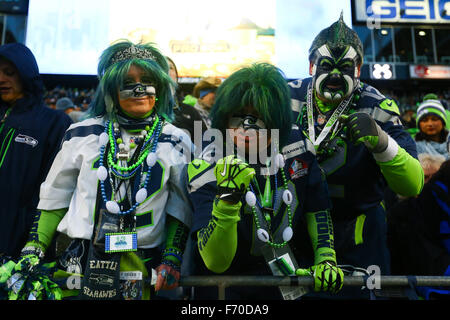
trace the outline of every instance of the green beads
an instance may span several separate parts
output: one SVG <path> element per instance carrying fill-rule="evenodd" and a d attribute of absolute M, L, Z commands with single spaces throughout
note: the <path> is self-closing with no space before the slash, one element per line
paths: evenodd
<path fill-rule="evenodd" d="M 113 122 L 111 121 L 109 125 L 108 133 L 111 147 L 108 153 L 107 158 L 109 166 L 112 167 L 118 171 L 125 172 L 132 171 L 141 165 L 149 154 L 151 145 L 147 145 L 145 149 L 139 156 L 136 162 L 128 166 L 122 166 L 118 164 L 118 160 L 116 164 L 114 161 L 115 150 Z M 153 133 L 157 126 L 160 121 L 159 117 L 156 117 L 151 128 L 147 125 L 145 128 L 147 132 L 145 139 L 145 143 L 152 137 Z M 119 144 L 123 143 L 123 139 L 118 137 L 115 144 Z M 130 148 L 135 148 L 137 144 L 133 143 L 130 143 Z"/>
<path fill-rule="evenodd" d="M 254 217 L 254 219 L 255 225 L 257 230 L 262 229 L 261 226 L 256 210 L 256 204 L 255 206 L 251 206 L 252 213 Z M 283 248 L 288 242 L 289 241 L 284 241 L 281 243 L 276 243 L 272 241 L 269 239 L 267 242 L 271 247 L 276 248 Z M 292 227 L 292 216 L 291 205 L 287 203 L 288 219 L 288 225 L 291 229 Z M 285 190 L 288 190 L 288 188 L 286 176 L 284 171 L 283 168 L 280 168 L 281 173 L 283 181 L 283 186 Z M 262 211 L 263 215 L 265 219 L 268 223 L 269 225 L 271 222 L 271 218 L 269 213 Z M 265 194 L 270 188 L 271 187 L 267 188 L 267 180 L 266 183 Z M 248 189 L 250 192 L 250 187 Z"/>

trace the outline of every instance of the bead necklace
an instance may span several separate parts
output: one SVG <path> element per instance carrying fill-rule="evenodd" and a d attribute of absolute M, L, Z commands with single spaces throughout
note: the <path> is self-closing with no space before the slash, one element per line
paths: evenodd
<path fill-rule="evenodd" d="M 142 149 L 144 150 L 137 161 L 129 167 L 127 166 L 123 167 L 114 162 L 118 160 L 119 154 L 116 154 L 115 150 L 120 149 L 124 149 L 123 143 L 121 138 L 114 139 L 113 128 L 112 130 L 113 124 L 111 121 L 109 124 L 109 140 L 111 148 L 108 154 L 108 165 L 118 171 L 126 171 L 124 172 L 130 171 L 138 167 L 142 164 L 144 160 L 147 156 L 151 148 L 146 148 L 149 144 L 152 139 L 153 135 L 152 135 L 156 127 L 160 121 L 158 116 L 157 116 L 150 130 L 146 135 Z M 118 130 L 118 123 L 114 123 L 114 131 L 120 133 L 120 130 Z"/>
<path fill-rule="evenodd" d="M 142 167 L 141 165 L 143 161 L 148 155 L 150 151 L 150 142 L 154 141 L 154 137 L 159 135 L 159 131 L 155 129 L 155 123 L 149 133 L 145 129 L 146 138 L 141 149 L 144 150 L 139 157 L 138 161 L 129 167 L 122 167 L 117 164 L 113 162 L 108 162 L 110 170 L 117 178 L 122 179 L 128 179 L 134 176 L 135 173 Z M 110 151 L 107 158 L 113 158 L 114 152 Z M 122 144 L 122 139 L 118 138 L 115 142 L 116 143 Z M 124 148 L 121 146 L 122 150 Z M 117 160 L 117 156 L 115 159 Z M 154 121 L 157 122 L 157 120 Z"/>
<path fill-rule="evenodd" d="M 100 181 L 100 185 L 102 197 L 108 211 L 115 214 L 124 215 L 131 213 L 147 198 L 147 188 L 151 175 L 151 170 L 157 160 L 155 153 L 162 127 L 162 122 L 157 115 L 151 130 L 147 134 L 138 159 L 135 163 L 130 166 L 120 166 L 114 162 L 117 158 L 113 156 L 118 141 L 113 138 L 112 131 L 118 127 L 113 125 L 112 121 L 108 121 L 105 125 L 105 131 L 99 136 L 100 148 L 100 164 L 97 172 L 97 176 Z M 115 201 L 107 199 L 105 188 L 105 181 L 108 177 L 108 171 L 103 164 L 108 143 L 110 144 L 110 152 L 108 152 L 108 162 L 110 169 L 109 177 L 112 179 L 112 175 L 124 180 L 131 178 L 139 169 L 143 170 L 143 162 L 145 158 L 148 166 L 147 174 L 144 181 L 140 183 L 140 188 L 136 194 L 135 201 L 131 208 L 125 211 L 121 211 L 119 204 Z"/>
<path fill-rule="evenodd" d="M 288 227 L 285 228 L 282 235 L 283 239 L 283 243 L 276 243 L 272 241 L 268 231 L 262 228 L 256 210 L 256 205 L 258 205 L 264 215 L 264 217 L 269 224 L 270 222 L 270 215 L 263 212 L 263 207 L 256 197 L 251 182 L 250 184 L 247 190 L 248 190 L 245 197 L 247 203 L 251 208 L 257 230 L 257 235 L 260 240 L 268 244 L 272 247 L 276 248 L 280 248 L 284 247 L 287 243 L 293 236 L 292 221 L 292 216 L 291 205 L 293 198 L 292 193 L 289 191 L 287 181 L 284 170 L 284 159 L 282 155 L 278 154 L 275 159 L 278 169 L 281 169 L 281 174 L 283 181 L 283 188 L 285 189 L 282 196 L 283 202 L 287 205 L 288 219 Z M 277 178 L 275 173 L 275 188 L 273 205 L 273 209 L 275 209 L 276 202 L 277 186 Z M 255 182 L 257 186 L 257 182 L 255 181 Z"/>

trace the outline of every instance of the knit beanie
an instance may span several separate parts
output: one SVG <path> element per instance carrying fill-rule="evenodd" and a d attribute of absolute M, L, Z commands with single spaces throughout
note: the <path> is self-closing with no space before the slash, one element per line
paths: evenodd
<path fill-rule="evenodd" d="M 445 128 L 447 124 L 447 115 L 445 109 L 442 104 L 439 100 L 430 99 L 422 102 L 419 106 L 417 110 L 417 117 L 416 115 L 417 127 L 422 118 L 428 115 L 431 114 L 438 116 L 443 122 Z"/>

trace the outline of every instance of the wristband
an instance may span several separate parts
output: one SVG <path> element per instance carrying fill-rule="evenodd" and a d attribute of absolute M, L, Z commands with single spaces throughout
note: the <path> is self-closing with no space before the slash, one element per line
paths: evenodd
<path fill-rule="evenodd" d="M 21 256 L 31 255 L 35 255 L 40 259 L 44 258 L 45 253 L 44 252 L 40 247 L 30 245 L 25 247 L 21 250 Z"/>

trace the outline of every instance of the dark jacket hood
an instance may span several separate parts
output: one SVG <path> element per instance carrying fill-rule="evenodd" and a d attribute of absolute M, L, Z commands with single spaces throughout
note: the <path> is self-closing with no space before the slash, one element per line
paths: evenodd
<path fill-rule="evenodd" d="M 40 75 L 38 66 L 35 58 L 31 50 L 24 45 L 20 43 L 11 43 L 0 46 L 0 56 L 6 58 L 15 65 L 19 72 L 25 91 L 36 97 L 41 97 L 44 91 L 44 87 L 42 79 Z"/>

